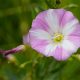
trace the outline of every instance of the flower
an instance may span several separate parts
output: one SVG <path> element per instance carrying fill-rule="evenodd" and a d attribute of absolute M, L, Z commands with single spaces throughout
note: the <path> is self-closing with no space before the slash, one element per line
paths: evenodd
<path fill-rule="evenodd" d="M 31 29 L 30 30 L 28 34 L 23 37 L 23 40 L 24 44 L 28 44 L 34 49 L 40 53 L 45 55 L 46 56 L 52 56 L 57 60 L 65 60 L 69 58 L 73 53 L 75 53 L 80 46 L 80 26 L 79 22 L 70 11 L 67 11 L 63 9 L 51 9 L 44 11 L 37 15 L 37 17 L 33 20 Z"/>
<path fill-rule="evenodd" d="M 20 45 L 16 47 L 8 50 L 0 50 L 0 53 L 4 55 L 3 56 L 7 57 L 8 55 L 19 52 L 25 50 L 25 45 Z"/>

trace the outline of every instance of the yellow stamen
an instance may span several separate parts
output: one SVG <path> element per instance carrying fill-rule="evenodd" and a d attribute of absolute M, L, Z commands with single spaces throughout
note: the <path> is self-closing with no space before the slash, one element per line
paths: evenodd
<path fill-rule="evenodd" d="M 56 44 L 57 43 L 62 41 L 64 36 L 60 33 L 55 33 L 54 36 L 53 40 Z"/>

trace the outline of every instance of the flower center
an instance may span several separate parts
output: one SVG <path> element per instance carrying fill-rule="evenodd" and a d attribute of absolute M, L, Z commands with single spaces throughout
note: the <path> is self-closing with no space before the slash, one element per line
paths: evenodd
<path fill-rule="evenodd" d="M 54 36 L 53 40 L 56 44 L 57 43 L 62 41 L 64 36 L 60 33 L 55 33 Z"/>

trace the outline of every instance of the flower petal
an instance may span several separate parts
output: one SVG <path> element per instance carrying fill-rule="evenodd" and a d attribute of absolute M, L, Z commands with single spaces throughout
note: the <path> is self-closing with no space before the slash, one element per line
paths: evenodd
<path fill-rule="evenodd" d="M 80 47 L 80 24 L 78 24 L 73 32 L 69 35 L 68 35 L 67 39 L 71 41 L 75 46 Z"/>
<path fill-rule="evenodd" d="M 47 9 L 47 14 L 45 18 L 45 19 L 47 23 L 50 28 L 51 31 L 56 32 L 58 31 L 59 25 L 59 21 L 58 17 L 55 12 L 55 9 L 49 9 L 48 11 Z"/>
<path fill-rule="evenodd" d="M 54 51 L 56 49 L 57 45 L 55 45 L 52 43 L 48 44 L 45 48 L 45 52 L 43 53 L 47 56 L 52 56 L 53 55 L 52 51 Z"/>
<path fill-rule="evenodd" d="M 45 20 L 45 19 L 47 12 L 48 11 L 44 11 L 40 13 L 39 13 L 35 19 L 33 20 L 32 24 L 32 28 L 37 29 L 42 29 L 46 31 L 49 31 L 49 29 L 48 25 Z"/>
<path fill-rule="evenodd" d="M 63 15 L 61 21 L 60 25 L 63 27 L 65 27 L 65 25 L 74 19 L 75 19 L 74 14 L 73 16 L 72 12 L 68 11 L 65 10 Z"/>
<path fill-rule="evenodd" d="M 72 43 L 76 46 L 80 48 L 80 37 L 76 36 L 71 36 L 70 35 L 69 40 L 71 40 Z"/>
<path fill-rule="evenodd" d="M 56 9 L 55 12 L 58 18 L 59 22 L 59 27 L 62 27 L 62 24 L 61 26 L 63 18 L 66 12 L 66 10 L 62 9 Z"/>
<path fill-rule="evenodd" d="M 30 36 L 29 32 L 28 34 L 23 36 L 23 43 L 26 44 L 30 44 L 30 38 L 29 34 Z"/>
<path fill-rule="evenodd" d="M 73 44 L 70 40 L 63 40 L 61 46 L 66 50 L 69 52 L 73 53 L 77 51 L 78 47 Z"/>
<path fill-rule="evenodd" d="M 80 36 L 68 36 L 68 40 L 70 40 L 73 44 L 79 48 L 80 46 Z"/>
<path fill-rule="evenodd" d="M 71 34 L 68 36 L 75 36 L 80 37 L 80 24 L 77 24 L 75 27 L 75 28 Z"/>
<path fill-rule="evenodd" d="M 65 60 L 70 57 L 72 53 L 66 50 L 62 47 L 61 46 L 57 46 L 56 50 L 54 51 L 53 52 L 53 57 L 57 60 L 62 61 L 60 60 Z"/>
<path fill-rule="evenodd" d="M 72 33 L 76 27 L 77 23 L 78 25 L 78 20 L 77 19 L 73 19 L 73 20 L 67 23 L 63 29 L 62 33 L 65 35 L 68 35 Z"/>
<path fill-rule="evenodd" d="M 36 39 L 31 42 L 31 47 L 40 53 L 45 55 L 44 52 L 45 51 L 45 47 L 49 44 L 47 40 L 40 40 Z"/>
<path fill-rule="evenodd" d="M 46 39 L 48 38 L 42 35 L 44 34 L 41 35 L 44 37 L 39 36 L 41 37 L 37 37 L 39 34 L 36 35 L 36 33 L 34 33 L 30 31 L 28 35 L 23 37 L 24 41 L 24 44 L 28 44 L 27 43 L 34 49 L 40 53 L 41 53 L 45 55 L 45 50 L 46 46 L 50 43 L 50 41 Z M 43 32 L 44 32 L 44 31 L 43 30 Z M 41 31 L 41 33 L 42 33 L 42 32 Z M 26 40 L 27 40 L 27 41 L 26 42 Z M 34 35 L 34 34 L 35 34 L 35 35 Z"/>
<path fill-rule="evenodd" d="M 31 28 L 30 33 L 30 34 L 34 36 L 39 39 L 45 39 L 46 41 L 46 39 L 50 40 L 51 38 L 50 34 L 47 32 L 43 30 L 39 29 L 33 30 Z"/>

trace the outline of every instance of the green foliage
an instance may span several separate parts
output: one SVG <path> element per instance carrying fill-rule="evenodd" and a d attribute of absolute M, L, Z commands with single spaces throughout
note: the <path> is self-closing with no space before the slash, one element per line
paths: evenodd
<path fill-rule="evenodd" d="M 28 48 L 27 46 L 26 51 L 15 54 L 13 54 L 14 60 L 8 60 L 2 57 L 4 56 L 0 55 L 0 80 L 80 80 L 80 59 L 77 55 L 76 57 L 74 56 L 69 59 L 69 60 L 61 62 L 56 61 L 56 60 L 51 57 L 44 57 L 43 55 L 39 54 L 35 51 L 29 47 Z M 31 26 L 32 21 L 35 17 L 40 11 L 46 10 L 50 8 L 64 8 L 73 12 L 73 13 L 80 21 L 80 0 L 0 0 L 0 49 L 9 49 L 15 47 L 20 44 L 23 44 L 22 37 L 25 33 L 27 33 Z M 80 51 L 79 49 L 78 52 L 75 54 L 79 55 Z"/>

